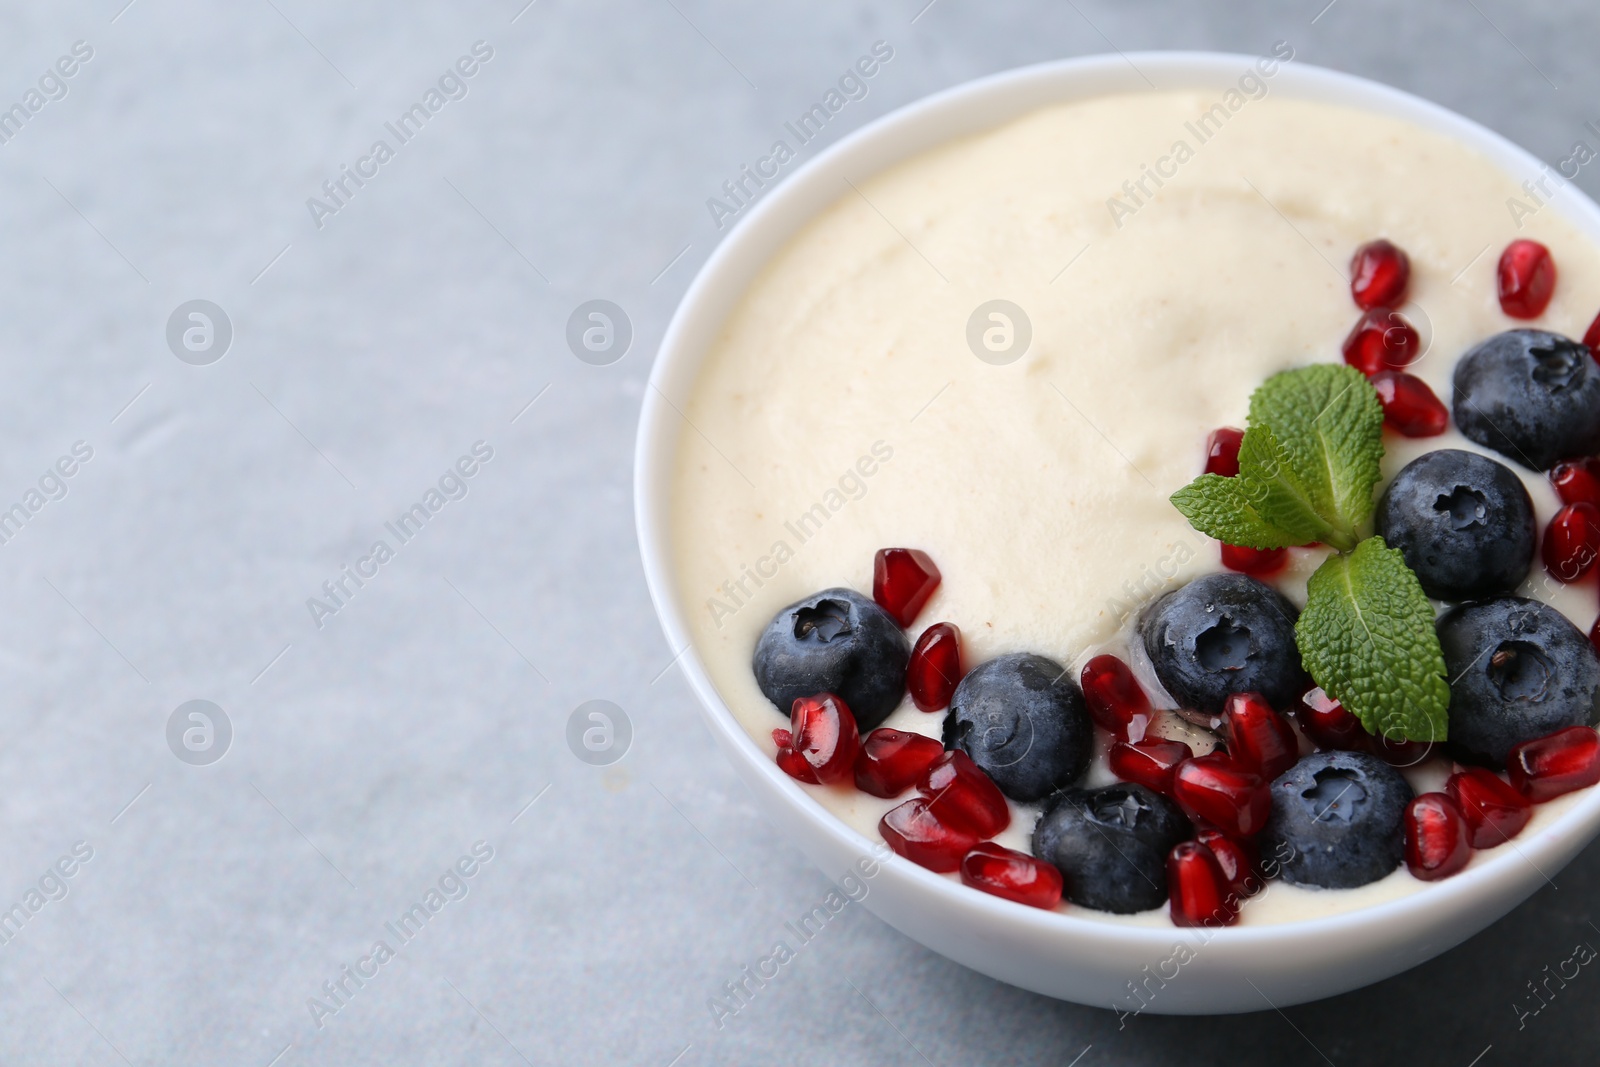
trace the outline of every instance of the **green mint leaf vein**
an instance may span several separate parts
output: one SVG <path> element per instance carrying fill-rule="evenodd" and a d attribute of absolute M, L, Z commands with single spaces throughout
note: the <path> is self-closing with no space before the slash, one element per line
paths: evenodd
<path fill-rule="evenodd" d="M 1280 548 L 1303 543 L 1308 539 L 1277 527 L 1263 519 L 1251 503 L 1239 478 L 1205 474 L 1171 496 L 1171 501 L 1197 531 L 1226 543 L 1258 549 Z"/>
<path fill-rule="evenodd" d="M 1295 473 L 1288 453 L 1269 427 L 1257 426 L 1247 431 L 1241 443 L 1237 480 L 1244 495 L 1261 519 L 1292 537 L 1291 544 L 1305 544 L 1317 541 L 1337 543 L 1344 532 L 1329 523 L 1318 511 L 1314 494 Z"/>
<path fill-rule="evenodd" d="M 1379 536 L 1364 539 L 1352 553 L 1333 555 L 1314 573 L 1308 584 L 1308 601 L 1296 625 L 1296 637 L 1304 665 L 1318 685 L 1358 718 L 1369 732 L 1394 740 L 1441 741 L 1447 737 L 1449 690 L 1432 607 L 1399 550 L 1388 548 Z"/>

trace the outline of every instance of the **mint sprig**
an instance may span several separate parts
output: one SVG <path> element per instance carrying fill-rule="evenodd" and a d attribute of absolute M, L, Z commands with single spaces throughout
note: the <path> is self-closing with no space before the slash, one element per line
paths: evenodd
<path fill-rule="evenodd" d="M 1203 475 L 1171 496 L 1172 502 L 1198 531 L 1230 544 L 1265 550 L 1320 541 L 1337 550 L 1308 581 L 1308 602 L 1295 628 L 1301 659 L 1314 680 L 1373 732 L 1392 740 L 1445 740 L 1449 693 L 1431 605 L 1400 553 L 1376 538 L 1360 536 L 1372 515 L 1382 456 L 1382 411 L 1376 391 L 1361 373 L 1348 365 L 1320 364 L 1275 375 L 1253 393 L 1236 477 Z"/>

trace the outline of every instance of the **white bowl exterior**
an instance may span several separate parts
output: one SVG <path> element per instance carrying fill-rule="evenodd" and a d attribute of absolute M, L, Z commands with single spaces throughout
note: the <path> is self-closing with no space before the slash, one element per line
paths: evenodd
<path fill-rule="evenodd" d="M 1397 974 L 1452 947 L 1486 927 L 1536 891 L 1600 830 L 1600 790 L 1593 790 L 1545 830 L 1519 838 L 1470 870 L 1410 896 L 1352 912 L 1295 923 L 1205 931 L 1113 925 L 1065 912 L 1046 912 L 999 900 L 891 855 L 871 880 L 864 904 L 886 922 L 935 951 L 997 979 L 1050 996 L 1125 1012 L 1147 1001 L 1151 1013 L 1196 1014 L 1263 1010 L 1330 996 Z M 670 494 L 681 418 L 661 396 L 687 396 L 722 324 L 751 281 L 793 235 L 857 181 L 955 138 L 989 130 L 1039 107 L 1110 93 L 1149 90 L 1145 75 L 1163 89 L 1224 90 L 1257 61 L 1252 55 L 1174 52 L 1087 57 L 1018 69 L 945 90 L 877 120 L 826 150 L 765 195 L 723 240 L 692 283 L 664 336 L 643 405 L 635 462 L 636 519 L 647 584 L 665 632 L 719 744 L 767 814 L 829 877 L 841 878 L 858 860 L 884 852 L 817 804 L 757 747 L 722 701 L 690 639 L 685 607 L 672 567 Z M 1345 74 L 1292 62 L 1282 65 L 1270 82 L 1273 94 L 1351 106 L 1405 119 L 1462 141 L 1519 178 L 1535 178 L 1548 167 L 1496 134 L 1448 110 L 1392 88 Z M 1582 232 L 1600 243 L 1600 207 L 1566 183 L 1552 202 Z M 1180 942 L 1193 957 L 1170 963 Z M 1147 991 L 1136 999 L 1130 982 Z"/>

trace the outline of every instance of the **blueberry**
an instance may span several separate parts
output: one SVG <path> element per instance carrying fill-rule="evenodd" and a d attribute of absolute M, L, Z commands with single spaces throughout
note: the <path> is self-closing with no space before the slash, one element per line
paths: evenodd
<path fill-rule="evenodd" d="M 1352 888 L 1370 883 L 1392 872 L 1403 859 L 1402 816 L 1414 793 L 1404 777 L 1385 761 L 1363 752 L 1323 751 L 1306 756 L 1271 783 L 1272 811 L 1261 841 L 1263 863 L 1276 866 L 1283 879 L 1291 884 L 1328 888 Z"/>
<path fill-rule="evenodd" d="M 1033 829 L 1032 848 L 1034 855 L 1056 866 L 1062 872 L 1065 898 L 1082 906 L 1115 913 L 1132 913 L 1159 907 L 1167 901 L 1166 857 L 1174 846 L 1193 835 L 1191 825 L 1172 801 L 1140 785 L 1120 783 L 1094 790 L 1070 789 L 1053 796 Z"/>
<path fill-rule="evenodd" d="M 1016 653 L 990 660 L 969 672 L 957 686 L 942 730 L 946 749 L 963 749 L 1009 798 L 1023 802 L 1038 800 L 1082 777 L 1093 751 L 1093 729 L 1081 689 L 1060 664 L 1036 654 Z"/>
<path fill-rule="evenodd" d="M 813 595 L 784 608 L 770 622 L 758 641 L 753 660 L 754 675 L 764 695 L 787 717 L 795 699 L 828 691 L 839 696 L 851 710 L 862 734 L 878 725 L 898 706 L 905 692 L 906 671 L 910 653 L 908 639 L 896 621 L 874 601 L 846 588 L 833 588 Z"/>
<path fill-rule="evenodd" d="M 1256 691 L 1278 708 L 1292 704 L 1304 688 L 1304 673 L 1295 642 L 1294 623 L 1299 611 L 1284 596 L 1260 581 L 1241 574 L 1220 573 L 1203 576 L 1164 596 L 1140 619 L 1139 628 L 1146 651 L 1163 686 L 1179 704 L 1212 716 L 1219 714 L 1228 695 Z"/>
<path fill-rule="evenodd" d="M 1512 746 L 1571 726 L 1594 724 L 1600 715 L 1600 657 L 1585 635 L 1558 611 L 1536 600 L 1507 596 L 1462 605 L 1444 614 L 1436 624 L 1450 682 L 1448 746 L 1461 760 L 1503 767 Z"/>
<path fill-rule="evenodd" d="M 1454 373 L 1453 417 L 1460 430 L 1469 439 L 1536 470 L 1546 470 L 1559 460 L 1600 453 L 1600 372 L 1585 346 L 1559 334 L 1536 329 L 1516 329 L 1495 335 L 1461 356 Z"/>
<path fill-rule="evenodd" d="M 1505 465 L 1477 453 L 1448 449 L 1428 453 L 1406 465 L 1386 489 L 1376 509 L 1375 529 L 1389 547 L 1399 549 L 1427 595 L 1436 599 L 1456 601 L 1509 592 L 1521 584 L 1530 569 L 1537 542 L 1537 528 L 1531 499 L 1520 478 Z"/>

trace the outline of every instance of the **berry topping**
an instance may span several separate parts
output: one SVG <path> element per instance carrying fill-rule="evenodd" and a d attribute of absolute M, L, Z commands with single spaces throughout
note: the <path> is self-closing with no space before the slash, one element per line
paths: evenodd
<path fill-rule="evenodd" d="M 1542 544 L 1542 558 L 1546 570 L 1560 582 L 1571 583 L 1583 577 L 1592 569 L 1600 550 L 1600 509 L 1589 503 L 1565 504 L 1558 510 L 1546 527 Z"/>
<path fill-rule="evenodd" d="M 1416 797 L 1407 805 L 1404 816 L 1405 856 L 1407 866 L 1413 876 L 1423 880 L 1438 880 L 1458 872 L 1466 865 L 1471 856 L 1468 828 L 1455 801 L 1445 793 L 1431 792 Z"/>
<path fill-rule="evenodd" d="M 1058 906 L 1062 897 L 1063 881 L 1061 874 L 1054 866 L 1029 855 L 988 841 L 977 846 L 960 861 L 960 876 L 964 884 L 1021 904 L 1051 910 Z"/>
<path fill-rule="evenodd" d="M 892 548 L 878 550 L 874 562 L 873 598 L 903 627 L 909 626 L 939 586 L 941 579 L 940 571 L 927 553 L 917 549 Z"/>
<path fill-rule="evenodd" d="M 1600 508 L 1600 460 L 1588 458 L 1558 463 L 1549 471 L 1549 479 L 1563 504 L 1588 503 Z"/>
<path fill-rule="evenodd" d="M 1230 570 L 1258 577 L 1266 577 L 1281 571 L 1287 562 L 1288 554 L 1286 548 L 1257 549 L 1223 543 L 1220 548 L 1221 562 Z"/>
<path fill-rule="evenodd" d="M 1511 242 L 1502 253 L 1497 268 L 1497 285 L 1499 301 L 1503 312 L 1510 317 L 1524 320 L 1536 318 L 1545 311 L 1558 280 L 1555 263 L 1547 247 L 1533 240 L 1519 239 Z"/>
<path fill-rule="evenodd" d="M 1100 910 L 1125 914 L 1157 908 L 1167 899 L 1165 858 L 1171 849 L 1190 835 L 1190 826 L 1173 802 L 1136 784 L 1117 784 L 1095 790 L 1072 789 L 1056 794 L 1042 813 L 1033 831 L 1032 848 L 1035 855 L 1053 864 L 1063 874 L 1065 898 L 1075 903 Z"/>
<path fill-rule="evenodd" d="M 1260 890 L 1262 884 L 1256 872 L 1257 854 L 1253 842 L 1236 840 L 1215 829 L 1200 829 L 1196 836 L 1198 842 L 1210 850 L 1217 860 L 1227 881 L 1230 891 L 1241 900 Z"/>
<path fill-rule="evenodd" d="M 942 746 L 935 738 L 888 728 L 877 728 L 864 738 L 854 765 L 854 781 L 859 790 L 878 797 L 891 798 L 905 793 L 944 751 Z"/>
<path fill-rule="evenodd" d="M 1377 307 L 1364 312 L 1342 344 L 1343 360 L 1369 377 L 1386 370 L 1398 371 L 1413 363 L 1421 351 L 1421 338 L 1413 326 L 1400 314 L 1386 307 Z"/>
<path fill-rule="evenodd" d="M 1093 729 L 1081 690 L 1059 663 L 1035 654 L 1017 653 L 998 657 L 971 670 L 958 686 L 944 722 L 943 737 L 946 748 L 964 750 L 1006 796 L 1019 801 L 1036 801 L 1082 777 L 1093 750 Z"/>
<path fill-rule="evenodd" d="M 826 692 L 836 693 L 853 711 L 862 730 L 876 727 L 895 709 L 904 695 L 909 646 L 903 631 L 880 606 L 850 589 L 838 588 L 821 592 L 782 609 L 771 621 L 758 641 L 753 659 L 754 674 L 763 694 L 780 709 L 790 709 L 796 699 Z"/>
<path fill-rule="evenodd" d="M 1261 844 L 1275 856 L 1286 856 L 1279 869 L 1290 884 L 1328 888 L 1353 888 L 1382 878 L 1398 866 L 1403 856 L 1402 815 L 1414 794 L 1402 774 L 1371 754 L 1351 752 L 1321 752 L 1307 756 L 1271 784 L 1272 814 Z"/>
<path fill-rule="evenodd" d="M 882 817 L 879 823 L 879 831 L 884 840 L 895 853 L 933 871 L 947 873 L 957 870 L 963 857 L 980 843 L 980 839 L 968 831 L 948 826 L 930 811 L 928 798 L 916 797 L 892 809 Z"/>
<path fill-rule="evenodd" d="M 1588 328 L 1583 337 L 1583 342 L 1590 350 L 1596 359 L 1600 361 L 1600 315 L 1597 315 Z"/>
<path fill-rule="evenodd" d="M 1507 762 L 1511 784 L 1524 796 L 1535 802 L 1541 802 L 1600 782 L 1600 735 L 1587 726 L 1575 726 L 1517 745 L 1512 749 Z"/>
<path fill-rule="evenodd" d="M 1546 470 L 1560 460 L 1600 453 L 1600 369 L 1586 347 L 1559 334 L 1533 329 L 1516 329 L 1493 336 L 1463 355 L 1454 370 L 1452 412 L 1456 425 L 1467 438 L 1532 469 Z"/>
<path fill-rule="evenodd" d="M 1410 274 L 1409 258 L 1404 251 L 1385 239 L 1378 239 L 1364 244 L 1358 248 L 1352 259 L 1350 267 L 1350 290 L 1355 303 L 1363 309 L 1398 306 L 1404 302 Z"/>
<path fill-rule="evenodd" d="M 1092 658 L 1080 672 L 1080 683 L 1088 710 L 1096 723 L 1120 740 L 1138 740 L 1143 737 L 1154 715 L 1150 701 L 1126 663 L 1114 655 L 1104 654 Z"/>
<path fill-rule="evenodd" d="M 1238 474 L 1239 466 L 1238 458 L 1244 431 L 1235 428 L 1225 427 L 1212 431 L 1208 439 L 1205 473 L 1228 477 L 1233 477 Z"/>
<path fill-rule="evenodd" d="M 1181 927 L 1207 926 L 1211 927 L 1231 925 L 1237 918 L 1238 902 L 1217 859 L 1210 849 L 1195 841 L 1186 841 L 1175 846 L 1166 860 L 1170 916 L 1174 924 Z"/>
<path fill-rule="evenodd" d="M 1446 783 L 1446 791 L 1456 803 L 1467 826 L 1469 844 L 1476 849 L 1493 848 L 1516 836 L 1531 819 L 1533 809 L 1530 802 L 1506 782 L 1489 770 L 1479 767 L 1467 767 L 1452 775 Z"/>
<path fill-rule="evenodd" d="M 1600 657 L 1585 636 L 1557 610 L 1537 601 L 1510 596 L 1461 605 L 1442 615 L 1436 624 L 1450 683 L 1449 747 L 1459 760 L 1502 767 L 1516 745 L 1544 737 L 1565 727 L 1591 724 L 1600 710 Z"/>
<path fill-rule="evenodd" d="M 1266 780 L 1225 754 L 1213 753 L 1185 761 L 1175 770 L 1173 795 L 1180 808 L 1192 819 L 1216 828 L 1231 836 L 1247 839 L 1261 832 L 1268 819 L 1271 803 Z"/>
<path fill-rule="evenodd" d="M 948 751 L 936 759 L 917 781 L 918 791 L 928 798 L 928 809 L 944 824 L 973 833 L 980 839 L 986 839 L 1004 830 L 1011 822 L 1010 810 L 1005 798 L 991 780 L 962 750 Z"/>
<path fill-rule="evenodd" d="M 1134 742 L 1117 741 L 1111 745 L 1108 754 L 1109 769 L 1121 780 L 1136 783 L 1164 795 L 1172 795 L 1174 772 L 1179 764 L 1193 757 L 1192 749 L 1188 744 L 1178 741 L 1155 738 L 1147 738 Z"/>
<path fill-rule="evenodd" d="M 1373 375 L 1370 380 L 1378 394 L 1386 426 L 1405 437 L 1418 438 L 1437 436 L 1445 432 L 1449 423 L 1449 411 L 1422 379 L 1404 372 L 1385 370 Z"/>
<path fill-rule="evenodd" d="M 952 696 L 963 675 L 960 635 L 959 629 L 951 623 L 937 623 L 925 630 L 912 648 L 907 675 L 908 687 L 913 701 L 922 712 L 935 712 L 948 707 Z"/>
<path fill-rule="evenodd" d="M 1370 739 L 1367 751 L 1395 767 L 1401 769 L 1418 765 L 1431 756 L 1436 746 L 1434 742 L 1409 740 L 1399 736 L 1397 732 L 1394 736 L 1384 735 L 1369 735 Z"/>
<path fill-rule="evenodd" d="M 805 761 L 817 782 L 826 784 L 842 780 L 851 774 L 860 745 L 856 722 L 850 710 L 842 700 L 829 692 L 815 696 L 796 699 L 791 712 L 790 749 Z"/>
<path fill-rule="evenodd" d="M 1389 547 L 1399 549 L 1429 597 L 1454 601 L 1508 592 L 1522 583 L 1531 565 L 1537 534 L 1532 502 L 1520 478 L 1507 467 L 1478 453 L 1448 449 L 1428 453 L 1406 465 L 1385 490 L 1375 513 L 1375 529 Z"/>
<path fill-rule="evenodd" d="M 793 750 L 791 732 L 786 729 L 776 728 L 771 732 L 778 749 L 774 759 L 781 770 L 797 780 L 811 784 L 818 784 L 818 780 L 812 768 L 802 755 Z"/>
<path fill-rule="evenodd" d="M 1140 618 L 1139 631 L 1158 679 L 1179 704 L 1209 715 L 1220 715 L 1225 699 L 1234 692 L 1259 692 L 1275 705 L 1290 705 L 1303 690 L 1304 676 L 1293 630 L 1298 611 L 1283 595 L 1257 580 L 1244 575 L 1219 573 L 1203 576 L 1162 597 Z"/>
<path fill-rule="evenodd" d="M 1300 723 L 1306 734 L 1319 748 L 1352 751 L 1366 751 L 1372 739 L 1356 717 L 1319 687 L 1312 687 L 1302 695 L 1297 712 Z"/>
<path fill-rule="evenodd" d="M 1293 765 L 1299 757 L 1298 740 L 1291 726 L 1258 693 L 1230 695 L 1224 707 L 1228 753 L 1236 763 L 1270 781 Z"/>

